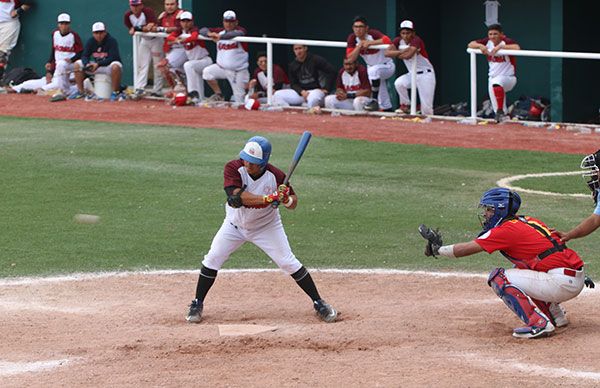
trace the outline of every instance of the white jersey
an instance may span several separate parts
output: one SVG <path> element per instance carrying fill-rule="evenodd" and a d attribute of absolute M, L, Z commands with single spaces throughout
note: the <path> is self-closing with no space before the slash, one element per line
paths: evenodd
<path fill-rule="evenodd" d="M 78 35 L 72 31 L 65 35 L 61 35 L 60 30 L 55 30 L 52 35 L 52 42 L 53 46 L 54 58 L 55 62 L 57 63 L 62 60 L 72 58 L 74 55 L 83 50 L 82 42 Z"/>
<path fill-rule="evenodd" d="M 225 168 L 225 187 L 232 186 L 241 187 L 246 186 L 245 191 L 257 195 L 269 195 L 276 191 L 278 187 L 283 181 L 285 174 L 280 170 L 268 163 L 266 170 L 261 177 L 255 180 L 248 174 L 241 159 L 229 162 Z M 226 220 L 237 227 L 248 230 L 258 230 L 270 224 L 275 224 L 281 222 L 280 214 L 278 208 L 274 208 L 268 204 L 252 207 L 243 206 L 239 208 L 234 208 L 226 204 Z M 290 192 L 293 193 L 292 188 Z"/>
<path fill-rule="evenodd" d="M 367 48 L 360 51 L 360 55 L 367 65 L 368 66 L 372 66 L 380 64 L 385 64 L 393 61 L 393 59 L 389 58 L 384 55 L 384 50 Z M 391 44 L 392 42 L 389 37 L 374 29 L 370 29 L 365 37 L 365 40 L 372 41 L 382 39 L 384 44 Z M 361 40 L 353 33 L 348 36 L 347 43 L 347 55 L 354 51 Z"/>
<path fill-rule="evenodd" d="M 248 47 L 247 43 L 238 42 L 233 40 L 219 40 L 217 43 L 217 56 L 216 61 L 219 66 L 227 70 L 232 70 L 237 71 L 247 69 L 249 65 L 248 60 Z M 240 30 L 246 34 L 246 30 L 241 27 L 237 27 L 236 30 Z M 222 35 L 228 31 L 221 29 L 218 33 Z"/>
<path fill-rule="evenodd" d="M 15 9 L 15 1 L 13 0 L 0 0 L 0 22 L 4 22 L 14 20 L 11 16 L 11 12 Z"/>
<path fill-rule="evenodd" d="M 496 55 L 494 56 L 487 56 L 489 66 L 489 70 L 488 74 L 489 78 L 492 78 L 500 76 L 516 76 L 516 65 L 515 56 L 510 56 L 504 55 L 502 56 Z M 478 41 L 479 42 L 486 45 L 488 51 L 491 52 L 495 46 L 493 42 L 486 38 Z M 506 37 L 500 43 L 504 42 L 506 44 L 512 44 L 517 43 L 511 39 Z"/>
<path fill-rule="evenodd" d="M 427 72 L 428 71 L 433 71 L 433 67 L 431 63 L 428 58 L 428 54 L 425 47 L 424 43 L 421 38 L 415 35 L 410 42 L 405 42 L 402 38 L 398 37 L 394 39 L 394 44 L 397 48 L 402 49 L 407 48 L 411 46 L 417 48 L 415 55 L 408 59 L 403 59 L 403 60 L 409 72 L 410 70 L 411 72 L 414 61 L 416 61 L 416 69 L 417 73 Z"/>

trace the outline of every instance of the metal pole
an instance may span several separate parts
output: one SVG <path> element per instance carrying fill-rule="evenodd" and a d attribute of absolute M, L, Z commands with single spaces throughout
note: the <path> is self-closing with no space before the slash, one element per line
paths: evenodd
<path fill-rule="evenodd" d="M 267 103 L 270 107 L 272 105 L 273 89 L 273 46 L 272 42 L 267 42 Z"/>
<path fill-rule="evenodd" d="M 137 64 L 138 60 L 137 58 L 138 48 L 140 36 L 136 33 L 132 36 L 133 52 L 132 51 L 133 59 L 133 86 L 135 90 L 135 88 L 137 84 L 138 74 L 138 68 Z"/>
<path fill-rule="evenodd" d="M 411 101 L 410 114 L 412 115 L 416 115 L 416 111 L 417 89 L 416 81 L 417 75 L 417 53 L 415 53 L 413 57 L 413 62 L 411 66 Z"/>
<path fill-rule="evenodd" d="M 471 103 L 471 118 L 476 119 L 477 115 L 477 83 L 476 54 L 472 52 L 470 54 L 470 83 Z"/>

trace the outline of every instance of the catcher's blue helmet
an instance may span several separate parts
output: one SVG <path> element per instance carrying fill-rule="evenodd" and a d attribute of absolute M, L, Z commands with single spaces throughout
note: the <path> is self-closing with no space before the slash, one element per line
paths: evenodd
<path fill-rule="evenodd" d="M 243 149 L 239 154 L 240 158 L 251 163 L 259 165 L 264 168 L 268 162 L 271 152 L 271 144 L 267 138 L 260 136 L 254 136 L 247 141 Z"/>
<path fill-rule="evenodd" d="M 496 187 L 485 192 L 481 198 L 479 206 L 485 208 L 493 208 L 494 213 L 490 218 L 483 217 L 482 220 L 483 233 L 499 225 L 501 221 L 510 216 L 515 216 L 520 207 L 521 201 L 519 194 L 508 189 Z"/>

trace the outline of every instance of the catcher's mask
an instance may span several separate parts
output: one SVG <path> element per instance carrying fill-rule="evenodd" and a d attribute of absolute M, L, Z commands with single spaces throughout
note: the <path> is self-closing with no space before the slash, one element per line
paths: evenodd
<path fill-rule="evenodd" d="M 484 193 L 480 201 L 479 206 L 481 210 L 479 217 L 484 232 L 486 232 L 500 224 L 505 218 L 516 215 L 516 214 L 520 207 L 521 203 L 521 199 L 518 193 L 509 190 L 505 188 L 492 188 Z"/>
<path fill-rule="evenodd" d="M 582 161 L 580 166 L 582 170 L 582 176 L 590 189 L 594 194 L 594 199 L 596 202 L 596 191 L 600 188 L 599 175 L 600 151 L 599 149 L 596 153 L 590 154 L 584 157 Z"/>
<path fill-rule="evenodd" d="M 254 136 L 248 140 L 243 149 L 239 154 L 240 158 L 251 163 L 259 165 L 263 168 L 267 165 L 271 152 L 271 144 L 267 138 L 260 136 Z"/>

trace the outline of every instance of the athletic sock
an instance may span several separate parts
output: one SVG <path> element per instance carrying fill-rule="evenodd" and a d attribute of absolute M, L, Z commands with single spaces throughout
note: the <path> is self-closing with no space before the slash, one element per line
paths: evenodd
<path fill-rule="evenodd" d="M 216 279 L 217 273 L 218 271 L 207 268 L 202 265 L 199 277 L 196 290 L 196 299 L 203 302 L 208 292 L 214 283 Z"/>
<path fill-rule="evenodd" d="M 378 98 L 378 94 L 380 86 L 380 79 L 374 79 L 376 80 L 371 80 L 372 92 L 372 98 L 375 100 L 379 99 Z"/>
<path fill-rule="evenodd" d="M 499 85 L 493 85 L 493 89 L 497 102 L 497 110 L 501 110 L 503 111 L 505 97 L 505 93 L 503 87 Z"/>
<path fill-rule="evenodd" d="M 321 299 L 314 282 L 311 276 L 304 266 L 297 271 L 291 275 L 296 282 L 305 293 L 314 301 Z"/>

